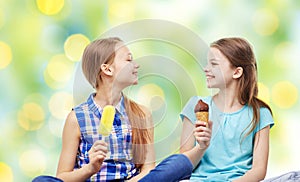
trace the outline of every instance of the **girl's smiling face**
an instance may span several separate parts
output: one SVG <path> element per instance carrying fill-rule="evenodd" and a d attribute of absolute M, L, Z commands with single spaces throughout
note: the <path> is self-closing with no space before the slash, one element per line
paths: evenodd
<path fill-rule="evenodd" d="M 205 68 L 204 69 L 206 77 L 207 83 L 208 88 L 221 88 L 219 89 L 225 88 L 234 80 L 233 78 L 234 70 L 235 72 L 235 67 L 231 65 L 229 61 L 217 48 L 211 47 L 208 54 L 208 62 Z"/>
<path fill-rule="evenodd" d="M 114 81 L 121 84 L 125 87 L 138 83 L 138 75 L 137 77 L 139 65 L 134 61 L 133 62 L 132 54 L 130 51 L 128 47 L 127 47 L 122 43 L 120 43 L 116 45 L 115 56 L 114 61 L 112 65 L 114 69 L 114 77 L 115 77 Z"/>

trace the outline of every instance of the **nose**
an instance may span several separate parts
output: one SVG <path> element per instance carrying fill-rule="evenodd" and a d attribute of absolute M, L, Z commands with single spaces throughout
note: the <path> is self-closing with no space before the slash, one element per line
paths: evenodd
<path fill-rule="evenodd" d="M 208 72 L 209 70 L 209 65 L 207 64 L 203 69 L 204 72 Z"/>
<path fill-rule="evenodd" d="M 134 61 L 133 60 L 134 66 L 134 67 L 138 69 L 140 66 L 139 64 Z"/>

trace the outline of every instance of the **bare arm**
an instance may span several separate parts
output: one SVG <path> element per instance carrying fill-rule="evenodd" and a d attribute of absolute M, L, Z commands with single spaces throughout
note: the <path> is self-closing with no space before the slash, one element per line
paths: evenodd
<path fill-rule="evenodd" d="M 253 156 L 252 169 L 249 170 L 245 175 L 238 179 L 233 181 L 235 182 L 250 181 L 248 182 L 254 181 L 252 182 L 263 180 L 265 177 L 267 169 L 268 158 L 269 148 L 269 134 L 270 126 L 267 126 L 255 134 L 255 141 L 253 151 Z"/>
<path fill-rule="evenodd" d="M 209 145 L 211 136 L 211 131 L 212 125 L 211 121 L 208 128 L 206 126 L 205 122 L 199 121 L 196 122 L 196 128 L 192 123 L 192 122 L 185 117 L 183 121 L 183 128 L 181 137 L 180 148 L 180 153 L 182 153 L 188 157 L 192 163 L 194 167 L 195 168 L 199 163 Z M 198 143 L 196 146 L 194 145 L 196 140 Z"/>
<path fill-rule="evenodd" d="M 66 182 L 70 181 L 75 182 L 80 182 L 84 181 L 97 172 L 100 168 L 105 157 L 106 152 L 105 151 L 105 146 L 106 144 L 102 141 L 95 142 L 92 148 L 89 152 L 90 163 L 77 170 L 74 170 L 74 166 L 76 158 L 78 148 L 80 140 L 80 130 L 74 110 L 68 116 L 64 126 L 62 138 L 62 149 L 60 157 L 56 176 Z"/>

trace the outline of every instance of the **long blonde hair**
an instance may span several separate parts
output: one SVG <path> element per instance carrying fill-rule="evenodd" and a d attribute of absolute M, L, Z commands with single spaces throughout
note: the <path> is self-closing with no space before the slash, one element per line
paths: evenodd
<path fill-rule="evenodd" d="M 145 158 L 147 153 L 147 144 L 153 143 L 153 133 L 152 129 L 149 124 L 151 121 L 151 117 L 148 113 L 144 111 L 142 107 L 133 101 L 128 98 L 124 95 L 125 108 L 132 128 L 132 142 L 133 158 L 135 163 L 138 168 L 145 162 Z M 117 37 L 109 37 L 111 38 L 99 39 L 92 42 L 85 48 L 82 59 L 82 69 L 85 76 L 89 83 L 96 89 L 101 83 L 101 71 L 100 66 L 103 64 L 108 64 L 113 62 L 115 57 L 115 48 L 118 42 L 119 43 L 123 41 Z"/>
<path fill-rule="evenodd" d="M 272 115 L 271 109 L 268 104 L 264 102 L 257 97 L 258 93 L 257 78 L 257 66 L 255 57 L 251 46 L 245 39 L 239 38 L 224 38 L 216 41 L 211 44 L 211 47 L 217 48 L 229 61 L 233 66 L 238 67 L 243 67 L 243 73 L 241 77 L 238 81 L 238 99 L 241 105 L 247 104 L 253 108 L 253 118 L 250 124 L 247 128 L 251 129 L 245 134 L 244 138 L 250 134 L 256 127 L 259 123 L 260 117 L 260 108 L 263 107 L 268 108 Z"/>

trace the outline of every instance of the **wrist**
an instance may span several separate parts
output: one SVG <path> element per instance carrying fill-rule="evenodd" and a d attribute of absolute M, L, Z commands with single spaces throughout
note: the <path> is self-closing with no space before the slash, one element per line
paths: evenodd
<path fill-rule="evenodd" d="M 85 165 L 82 167 L 87 175 L 91 176 L 97 172 L 94 167 L 94 166 L 89 163 L 86 165 Z"/>
<path fill-rule="evenodd" d="M 205 152 L 208 147 L 209 146 L 202 147 L 204 146 L 200 146 L 198 143 L 195 147 L 198 152 Z"/>

